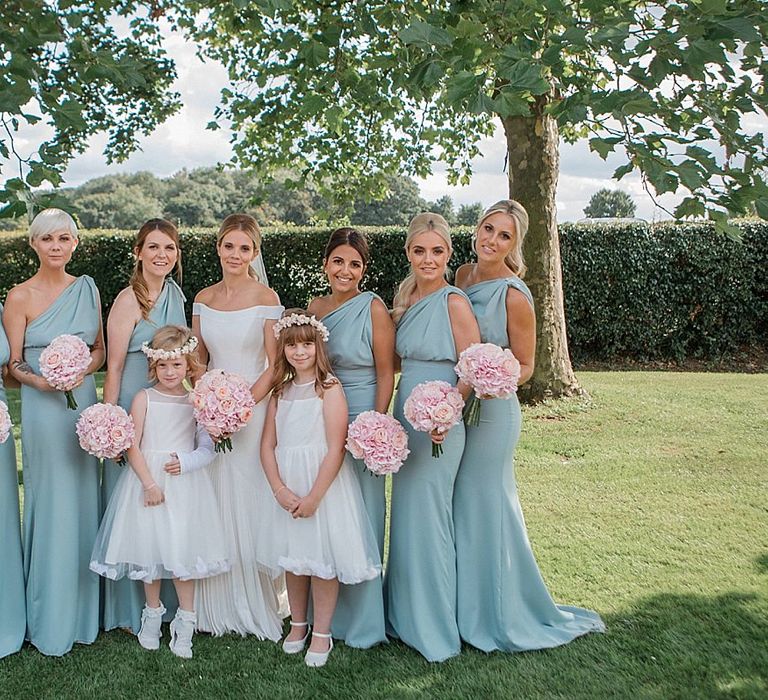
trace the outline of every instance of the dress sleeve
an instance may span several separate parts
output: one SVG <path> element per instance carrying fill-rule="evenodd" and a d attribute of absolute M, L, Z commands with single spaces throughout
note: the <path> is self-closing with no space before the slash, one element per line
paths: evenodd
<path fill-rule="evenodd" d="M 281 317 L 286 307 L 279 305 L 276 306 L 267 306 L 263 307 L 264 310 L 263 315 L 266 320 L 279 320 Z"/>
<path fill-rule="evenodd" d="M 181 475 L 200 470 L 212 462 L 215 456 L 214 444 L 208 432 L 201 426 L 197 424 L 196 435 L 196 442 L 197 446 L 195 450 L 187 453 L 181 452 L 176 453 L 181 467 Z"/>
<path fill-rule="evenodd" d="M 204 304 L 199 303 L 195 302 L 192 306 L 192 314 L 195 315 L 200 315 L 201 311 L 204 306 Z"/>

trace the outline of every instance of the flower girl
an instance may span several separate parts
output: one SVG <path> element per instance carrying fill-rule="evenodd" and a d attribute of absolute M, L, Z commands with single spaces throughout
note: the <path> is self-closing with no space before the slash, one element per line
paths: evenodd
<path fill-rule="evenodd" d="M 288 312 L 272 327 L 278 342 L 272 389 L 261 445 L 262 464 L 274 495 L 268 514 L 272 527 L 260 529 L 262 563 L 276 571 L 285 571 L 291 615 L 291 629 L 282 646 L 285 653 L 294 654 L 303 650 L 310 635 L 307 614 L 310 590 L 314 609 L 314 628 L 305 661 L 308 666 L 323 667 L 333 646 L 330 630 L 340 583 L 354 584 L 377 577 L 381 572 L 381 563 L 372 527 L 363 504 L 361 492 L 344 447 L 347 428 L 347 405 L 341 385 L 331 374 L 325 343 L 329 335 L 326 327 L 314 317 L 297 310 Z"/>
<path fill-rule="evenodd" d="M 150 344 L 141 346 L 149 361 L 149 375 L 155 386 L 139 391 L 132 402 L 131 413 L 136 429 L 136 441 L 126 454 L 131 466 L 120 476 L 103 518 L 94 547 L 90 569 L 113 580 L 124 576 L 144 583 L 146 605 L 143 610 L 138 640 L 145 649 L 159 649 L 162 617 L 165 611 L 159 596 L 162 578 L 173 578 L 180 605 L 171 626 L 170 650 L 178 656 L 192 658 L 192 637 L 195 626 L 194 596 L 195 580 L 216 575 L 229 569 L 225 540 L 212 484 L 204 467 L 215 457 L 211 437 L 194 422 L 193 410 L 182 381 L 200 369 L 194 352 L 198 341 L 188 328 L 165 325 L 155 333 Z"/>

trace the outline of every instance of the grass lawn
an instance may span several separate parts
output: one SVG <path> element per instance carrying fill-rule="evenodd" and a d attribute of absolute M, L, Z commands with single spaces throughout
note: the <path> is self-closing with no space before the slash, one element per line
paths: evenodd
<path fill-rule="evenodd" d="M 667 373 L 584 373 L 579 374 L 592 399 L 555 403 L 526 410 L 517 471 L 530 537 L 544 576 L 556 601 L 599 610 L 609 627 L 606 635 L 589 635 L 563 648 L 514 655 L 481 653 L 465 647 L 461 656 L 442 664 L 428 664 L 417 653 L 396 642 L 364 652 L 338 645 L 324 670 L 308 670 L 300 657 L 285 657 L 277 645 L 252 639 L 195 637 L 195 659 L 183 662 L 163 646 L 159 652 L 146 652 L 125 632 L 103 633 L 92 647 L 80 646 L 63 659 L 46 658 L 31 648 L 0 661 L 0 698 L 85 697 L 115 698 L 206 697 L 517 698 L 767 698 L 768 680 L 768 376 Z"/>

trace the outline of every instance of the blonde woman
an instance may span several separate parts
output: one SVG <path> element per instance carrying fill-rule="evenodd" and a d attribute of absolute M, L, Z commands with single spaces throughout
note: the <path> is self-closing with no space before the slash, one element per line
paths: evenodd
<path fill-rule="evenodd" d="M 401 375 L 393 413 L 408 430 L 410 454 L 402 468 L 393 478 L 391 508 L 391 533 L 386 579 L 387 618 L 388 630 L 431 661 L 442 661 L 459 653 L 461 644 L 456 619 L 456 565 L 454 544 L 452 506 L 454 482 L 464 447 L 464 426 L 460 423 L 443 435 L 415 432 L 404 417 L 403 405 L 413 388 L 423 381 L 438 380 L 458 384 L 454 368 L 460 352 L 472 343 L 479 341 L 479 330 L 468 299 L 462 291 L 448 284 L 445 277 L 452 246 L 448 224 L 440 215 L 424 212 L 411 221 L 405 246 L 411 272 L 401 284 L 394 301 L 393 315 L 396 323 L 396 351 L 401 360 Z M 444 452 L 438 461 L 431 456 L 432 441 L 442 443 Z M 469 387 L 461 386 L 462 393 L 468 395 Z"/>
<path fill-rule="evenodd" d="M 218 232 L 216 245 L 222 271 L 222 279 L 197 294 L 193 308 L 193 331 L 200 341 L 199 352 L 201 361 L 210 369 L 217 368 L 237 373 L 248 380 L 257 405 L 247 426 L 232 437 L 233 450 L 218 456 L 210 468 L 230 552 L 231 572 L 202 581 L 197 589 L 198 629 L 218 635 L 233 632 L 241 635 L 252 634 L 261 639 L 279 640 L 282 633 L 282 621 L 278 609 L 278 594 L 285 587 L 281 580 L 277 581 L 257 563 L 256 533 L 262 521 L 262 509 L 273 499 L 260 464 L 260 442 L 271 379 L 270 365 L 274 362 L 276 343 L 272 328 L 283 312 L 277 294 L 259 281 L 251 264 L 260 252 L 261 234 L 255 218 L 244 214 L 233 214 L 224 219 Z"/>
<path fill-rule="evenodd" d="M 99 626 L 99 578 L 87 569 L 99 522 L 99 462 L 80 448 L 74 428 L 81 411 L 97 401 L 93 374 L 104 362 L 104 348 L 99 295 L 92 277 L 75 277 L 65 271 L 78 243 L 78 229 L 69 214 L 58 209 L 46 209 L 36 216 L 29 228 L 29 241 L 39 260 L 39 268 L 32 277 L 13 288 L 8 294 L 3 320 L 10 347 L 10 372 L 21 383 L 23 467 L 25 492 L 23 520 L 24 560 L 26 579 L 27 638 L 42 654 L 58 656 L 67 653 L 75 643 L 93 643 Z M 78 410 L 68 410 L 64 393 L 51 388 L 39 372 L 39 354 L 53 339 L 62 334 L 77 335 L 91 347 L 91 362 L 74 391 Z"/>
<path fill-rule="evenodd" d="M 556 605 L 549 594 L 531 550 L 520 505 L 514 473 L 514 454 L 521 430 L 521 411 L 516 395 L 509 399 L 484 399 L 480 425 L 468 428 L 464 453 L 455 486 L 454 503 L 458 582 L 458 622 L 461 639 L 484 651 L 522 651 L 562 645 L 587 632 L 605 630 L 598 614 L 579 608 Z M 528 212 L 515 200 L 501 200 L 483 212 L 472 240 L 478 262 L 462 266 L 457 273 L 457 284 L 466 291 L 478 320 L 483 341 L 510 348 L 521 364 L 520 385 L 529 379 L 534 371 L 535 319 L 532 295 L 521 278 L 526 271 L 521 249 L 528 226 Z"/>

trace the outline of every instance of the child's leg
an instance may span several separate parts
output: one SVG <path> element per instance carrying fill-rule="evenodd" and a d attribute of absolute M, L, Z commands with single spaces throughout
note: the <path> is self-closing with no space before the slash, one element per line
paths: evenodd
<path fill-rule="evenodd" d="M 143 587 L 144 585 L 145 601 L 148 608 L 159 608 L 161 605 L 160 596 L 160 592 L 162 580 L 158 579 L 150 583 L 144 582 Z"/>
<path fill-rule="evenodd" d="M 190 612 L 194 612 L 194 601 L 195 581 L 193 580 L 182 581 L 178 579 L 173 579 L 174 586 L 176 591 L 179 603 L 179 608 Z"/>
<path fill-rule="evenodd" d="M 339 586 L 338 579 L 324 579 L 313 576 L 311 582 L 314 616 L 314 632 L 321 634 L 330 634 L 331 624 L 337 601 Z M 313 636 L 309 649 L 313 652 L 324 652 L 328 650 L 330 645 L 330 639 L 321 637 Z"/>
<path fill-rule="evenodd" d="M 170 626 L 171 635 L 170 648 L 174 654 L 183 658 L 192 658 L 192 639 L 197 620 L 194 608 L 194 596 L 195 584 L 194 580 L 183 581 L 178 579 L 173 579 L 174 585 L 179 602 L 177 612 Z"/>
<path fill-rule="evenodd" d="M 155 650 L 159 648 L 159 640 L 161 636 L 161 632 L 162 616 L 166 611 L 160 600 L 161 579 L 158 579 L 150 583 L 144 582 L 144 588 L 146 604 L 142 612 L 141 627 L 137 636 L 139 642 L 145 649 Z"/>
<path fill-rule="evenodd" d="M 310 577 L 296 575 L 286 571 L 286 585 L 291 615 L 292 622 L 307 623 L 307 614 L 310 584 Z M 292 625 L 286 641 L 298 641 L 304 638 L 307 632 L 307 625 Z"/>

